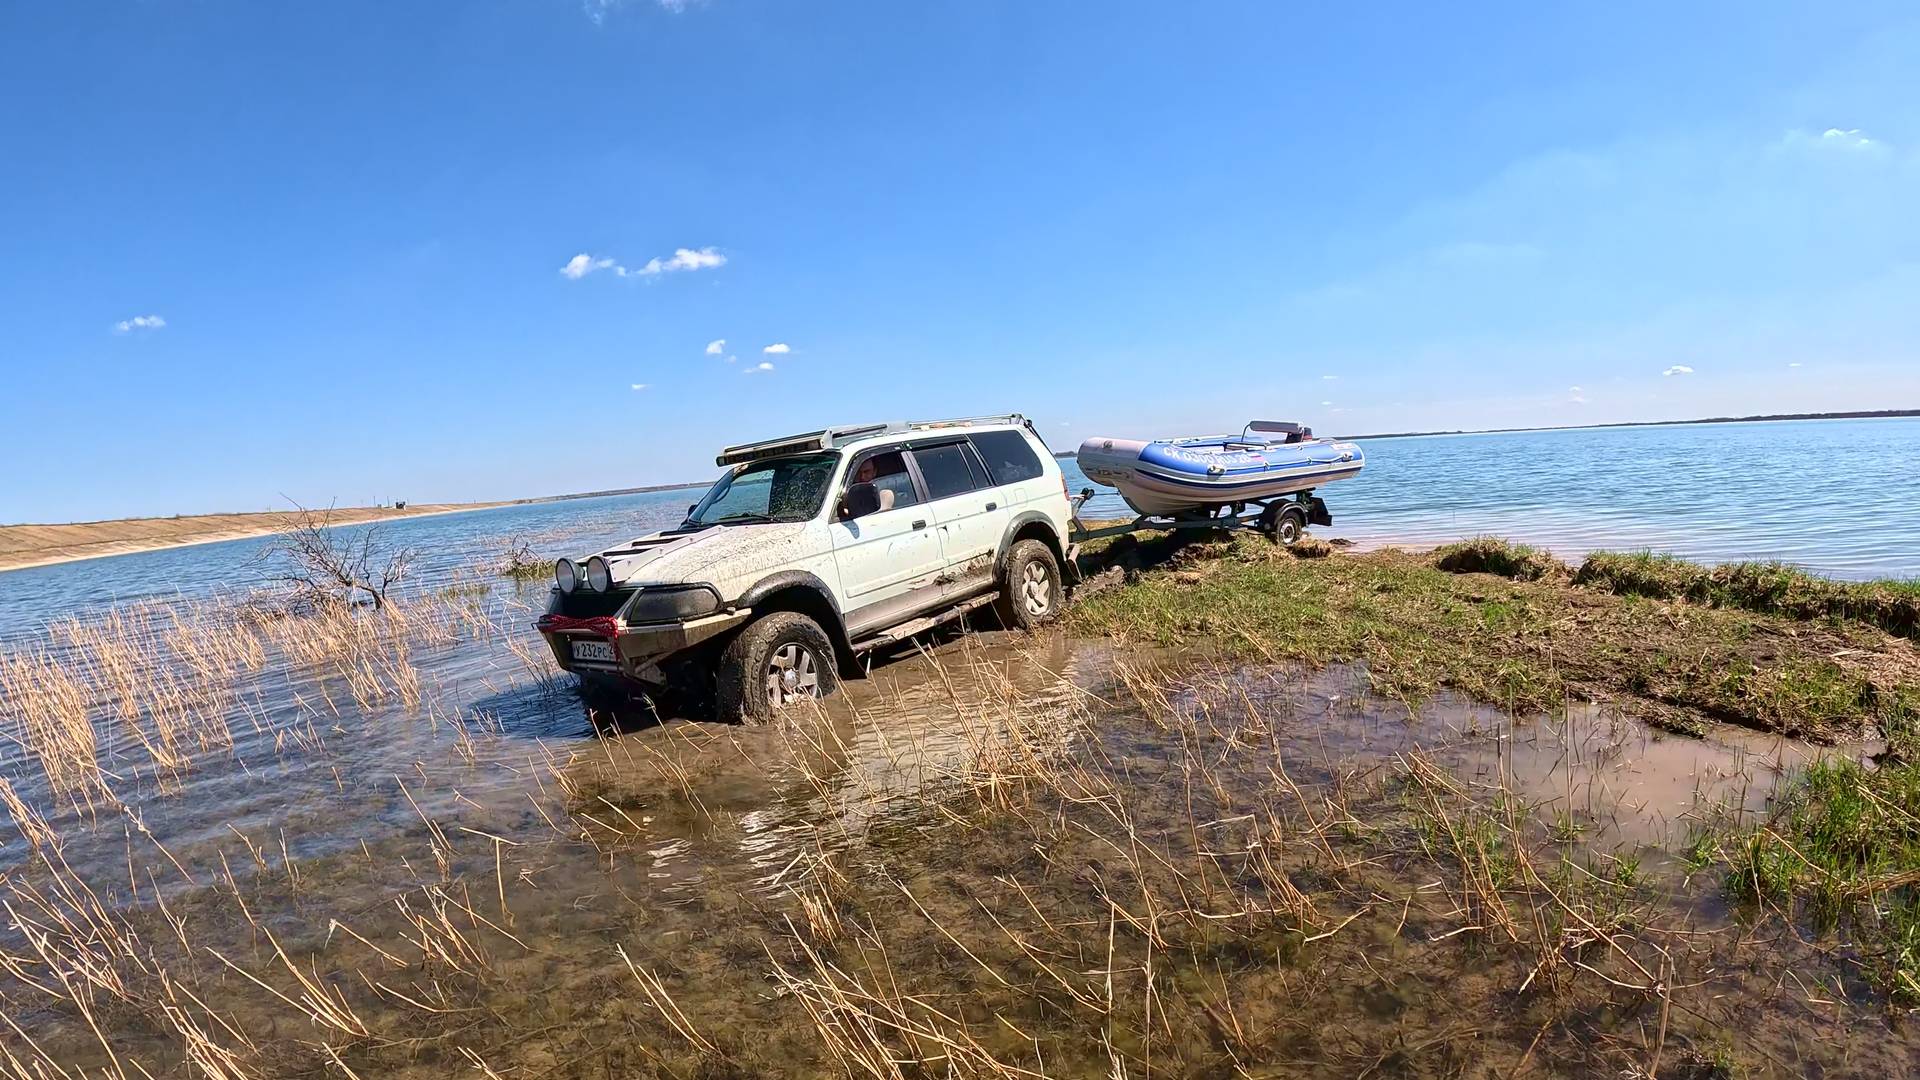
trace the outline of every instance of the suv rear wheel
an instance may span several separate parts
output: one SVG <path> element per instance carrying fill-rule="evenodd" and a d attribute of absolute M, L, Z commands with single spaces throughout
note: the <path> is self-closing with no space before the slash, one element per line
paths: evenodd
<path fill-rule="evenodd" d="M 716 672 L 716 710 L 719 719 L 755 724 L 770 721 L 779 709 L 800 700 L 824 698 L 836 689 L 835 651 L 825 632 L 808 616 L 794 612 L 774 612 L 749 624 L 724 650 Z"/>
<path fill-rule="evenodd" d="M 1008 558 L 1001 594 L 996 603 L 996 609 L 1003 625 L 1010 629 L 1033 629 L 1051 622 L 1057 618 L 1065 598 L 1059 565 L 1050 548 L 1039 540 L 1027 539 L 1015 544 Z"/>

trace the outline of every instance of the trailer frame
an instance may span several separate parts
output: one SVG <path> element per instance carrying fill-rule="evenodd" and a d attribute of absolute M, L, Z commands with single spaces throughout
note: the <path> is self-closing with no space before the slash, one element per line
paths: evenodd
<path fill-rule="evenodd" d="M 1082 543 L 1145 531 L 1206 530 L 1223 531 L 1249 530 L 1262 533 L 1282 546 L 1292 546 L 1310 525 L 1331 525 L 1332 518 L 1323 499 L 1315 495 L 1311 488 L 1270 499 L 1243 500 L 1178 515 L 1137 515 L 1133 520 L 1093 526 L 1081 521 L 1080 512 L 1096 491 L 1088 486 L 1070 500 L 1071 512 L 1066 562 L 1072 575 L 1079 577 L 1077 562 Z"/>

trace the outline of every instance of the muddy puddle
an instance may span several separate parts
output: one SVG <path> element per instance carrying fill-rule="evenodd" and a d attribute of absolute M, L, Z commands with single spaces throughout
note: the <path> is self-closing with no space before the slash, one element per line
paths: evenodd
<path fill-rule="evenodd" d="M 128 781 L 89 813 L 33 788 L 24 755 L 6 764 L 24 798 L 0 852 L 5 1009 L 0 1076 L 1145 1076 L 1911 1075 L 1915 1039 L 1861 980 L 1858 962 L 1781 918 L 1728 908 L 1716 872 L 1691 869 L 1684 852 L 1698 830 L 1763 813 L 1778 782 L 1816 751 L 1739 732 L 1701 741 L 1660 734 L 1601 708 L 1522 718 L 1444 697 L 1415 711 L 1369 696 L 1364 670 L 1235 669 L 1204 655 L 1129 651 L 1059 636 L 951 635 L 885 659 L 833 701 L 758 729 L 594 711 L 493 632 L 468 629 L 417 649 L 426 689 L 351 707 L 352 689 L 294 682 L 259 705 L 239 738 L 169 783 Z"/>

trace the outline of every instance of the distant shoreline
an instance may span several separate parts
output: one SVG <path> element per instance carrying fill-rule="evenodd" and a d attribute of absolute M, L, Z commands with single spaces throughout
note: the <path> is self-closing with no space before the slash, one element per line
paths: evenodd
<path fill-rule="evenodd" d="M 1767 414 L 1653 421 L 1627 421 L 1574 425 L 1552 425 L 1482 429 L 1431 430 L 1342 435 L 1333 436 L 1342 439 L 1372 439 L 1434 437 L 1459 435 L 1589 430 L 1616 428 L 1701 425 L 1724 423 L 1748 423 L 1840 419 L 1883 419 L 1920 417 L 1920 409 L 1898 409 L 1808 413 Z M 1058 451 L 1054 456 L 1059 459 L 1076 458 L 1077 451 Z"/>
<path fill-rule="evenodd" d="M 78 561 L 282 534 L 293 527 L 290 510 L 120 519 L 71 523 L 0 525 L 0 573 Z M 707 487 L 706 483 L 681 483 L 487 502 L 410 505 L 401 510 L 390 507 L 337 507 L 328 512 L 330 524 L 344 526 L 462 513 L 503 507 Z"/>
<path fill-rule="evenodd" d="M 1393 432 L 1337 436 L 1346 439 L 1408 438 L 1472 434 L 1485 434 L 1643 427 L 1701 425 L 1725 423 L 1747 423 L 1842 419 L 1880 419 L 1920 417 L 1920 409 L 1899 409 L 1809 413 L 1765 414 L 1741 416 L 1725 416 L 1678 420 L 1644 421 L 1627 421 L 1574 425 L 1550 425 L 1523 427 Z"/>

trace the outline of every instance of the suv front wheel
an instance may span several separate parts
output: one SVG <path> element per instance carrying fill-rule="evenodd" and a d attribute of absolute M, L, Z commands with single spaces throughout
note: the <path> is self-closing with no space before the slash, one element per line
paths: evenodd
<path fill-rule="evenodd" d="M 716 702 L 718 718 L 756 724 L 771 720 L 778 709 L 800 700 L 824 698 L 836 689 L 835 651 L 825 632 L 808 616 L 794 612 L 774 612 L 750 623 L 725 649 L 716 672 Z"/>
<path fill-rule="evenodd" d="M 995 605 L 1003 626 L 1009 629 L 1032 629 L 1054 621 L 1064 603 L 1065 594 L 1059 565 L 1050 548 L 1040 540 L 1028 539 L 1017 542 L 1009 555 L 1000 597 Z"/>

